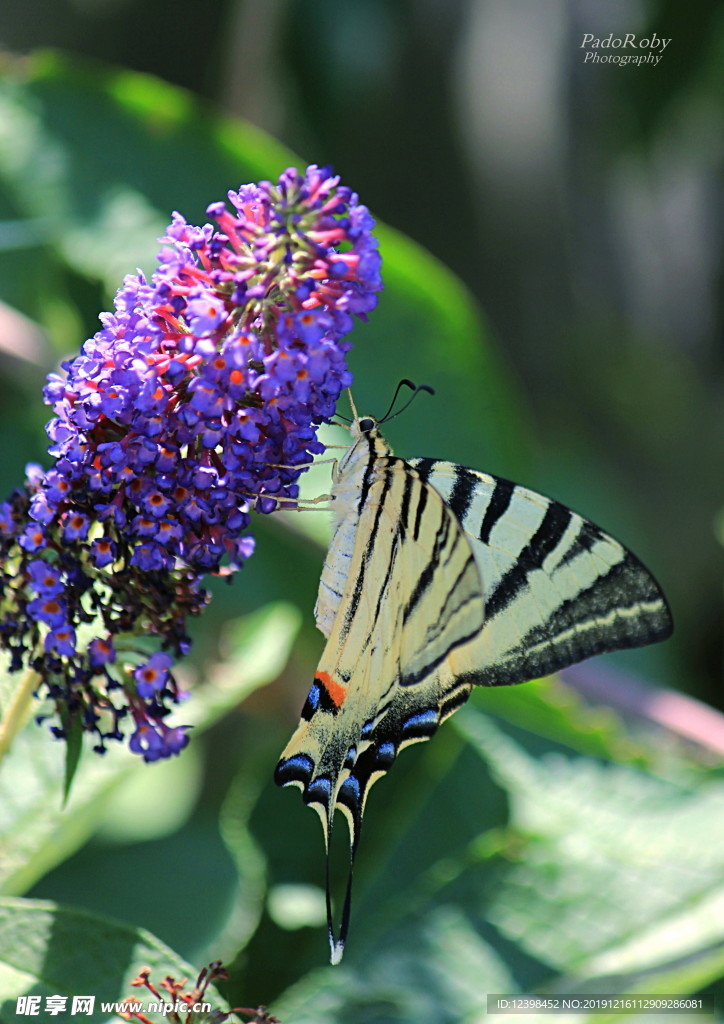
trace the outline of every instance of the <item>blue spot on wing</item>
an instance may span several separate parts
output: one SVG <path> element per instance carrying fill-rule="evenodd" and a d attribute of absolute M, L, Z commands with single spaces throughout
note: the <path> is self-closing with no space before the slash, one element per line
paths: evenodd
<path fill-rule="evenodd" d="M 358 808 L 360 799 L 360 784 L 358 779 L 353 776 L 349 776 L 342 785 L 339 792 L 339 799 L 346 804 L 356 810 Z"/>
<path fill-rule="evenodd" d="M 331 780 L 327 777 L 322 776 L 313 781 L 308 787 L 304 794 L 303 798 L 306 803 L 315 802 L 323 804 L 325 807 L 329 807 L 331 795 Z"/>
<path fill-rule="evenodd" d="M 275 780 L 277 785 L 284 786 L 294 782 L 301 782 L 306 784 L 314 771 L 314 761 L 308 756 L 303 754 L 299 754 L 279 763 L 275 771 Z"/>
<path fill-rule="evenodd" d="M 396 753 L 396 746 L 391 742 L 385 742 L 380 745 L 376 752 L 376 756 L 375 760 L 378 767 L 385 768 L 389 768 L 395 759 Z"/>
<path fill-rule="evenodd" d="M 405 721 L 402 726 L 402 731 L 405 736 L 412 735 L 429 735 L 436 727 L 438 723 L 438 713 L 437 709 L 430 709 L 426 711 L 412 716 Z"/>
<path fill-rule="evenodd" d="M 361 738 L 368 738 L 372 731 L 374 727 L 374 720 L 370 720 L 363 725 L 360 734 Z"/>
<path fill-rule="evenodd" d="M 319 705 L 320 699 L 320 687 L 318 683 L 314 682 L 311 687 L 302 710 L 301 716 L 304 720 L 309 721 L 316 711 Z"/>

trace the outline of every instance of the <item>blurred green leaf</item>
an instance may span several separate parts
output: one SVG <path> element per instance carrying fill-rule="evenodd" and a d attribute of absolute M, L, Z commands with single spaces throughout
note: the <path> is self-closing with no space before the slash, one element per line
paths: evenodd
<path fill-rule="evenodd" d="M 199 969 L 188 964 L 146 930 L 131 928 L 118 922 L 49 902 L 0 897 L 0 1021 L 15 1020 L 16 999 L 22 995 L 40 996 L 43 1006 L 46 995 L 64 995 L 68 997 L 67 1009 L 52 1018 L 60 1023 L 78 1020 L 78 1014 L 72 1014 L 72 995 L 95 996 L 96 1004 L 92 1019 L 100 1023 L 119 1019 L 115 1013 L 102 1013 L 100 1003 L 120 1001 L 130 995 L 144 1003 L 153 997 L 145 989 L 131 988 L 131 982 L 145 965 L 152 969 L 152 979 L 157 987 L 166 975 L 195 982 Z M 224 1007 L 224 1002 L 212 988 L 210 992 L 217 1006 Z"/>
<path fill-rule="evenodd" d="M 497 716 L 521 728 L 591 756 L 620 761 L 645 760 L 650 753 L 643 743 L 635 742 L 612 710 L 605 707 L 591 707 L 582 700 L 576 691 L 555 676 L 529 682 L 522 686 L 478 688 L 472 698 L 473 705 L 488 714 Z M 459 716 L 452 721 L 459 724 Z"/>
<path fill-rule="evenodd" d="M 363 960 L 358 960 L 354 966 L 324 967 L 312 972 L 274 1003 L 272 1010 L 281 1020 L 302 1024 L 386 1024 L 390 1022 L 453 1024 L 484 1019 L 488 992 L 514 992 L 517 988 L 504 961 L 473 928 L 459 907 L 444 904 L 433 907 L 415 926 L 393 932 Z"/>
<path fill-rule="evenodd" d="M 113 786 L 106 794 L 98 814 L 95 837 L 103 843 L 124 844 L 145 842 L 173 834 L 185 824 L 192 812 L 203 786 L 203 759 L 199 744 L 192 741 L 181 756 L 154 763 L 152 771 L 134 771 L 124 778 L 121 785 Z"/>
<path fill-rule="evenodd" d="M 359 342 L 350 360 L 357 378 L 365 384 L 354 389 L 359 413 L 381 416 L 399 379 L 406 376 L 435 387 L 437 397 L 419 396 L 410 411 L 389 427 L 389 437 L 402 457 L 430 456 L 515 474 L 523 473 L 531 443 L 532 426 L 521 411 L 525 408 L 510 372 L 492 342 L 480 310 L 461 281 L 429 253 L 388 226 L 379 226 L 385 288 L 368 328 L 359 331 Z"/>
<path fill-rule="evenodd" d="M 633 943 L 638 951 L 634 962 L 640 968 L 652 966 L 676 954 L 693 953 L 724 938 L 719 885 L 724 872 L 724 781 L 708 777 L 695 787 L 677 786 L 629 766 L 599 763 L 554 752 L 535 759 L 472 708 L 465 709 L 460 726 L 509 794 L 512 827 L 524 842 L 489 907 L 488 918 L 507 939 L 554 968 L 575 974 L 592 955 Z M 671 917 L 693 918 L 697 920 L 696 928 L 681 928 L 676 942 L 665 925 Z M 655 936 L 669 935 L 663 945 Z M 650 929 L 654 939 L 644 938 Z"/>
<path fill-rule="evenodd" d="M 63 744 L 53 740 L 45 728 L 30 723 L 17 737 L 0 776 L 0 879 L 4 893 L 23 893 L 33 882 L 79 847 L 101 823 L 110 789 L 154 771 L 155 765 L 146 765 L 124 748 L 111 745 L 103 759 L 88 753 L 78 771 L 73 791 L 65 809 L 61 809 Z M 298 613 L 287 605 L 281 604 L 261 609 L 246 628 L 239 625 L 237 639 L 230 644 L 230 661 L 216 673 L 213 681 L 195 688 L 193 698 L 176 712 L 178 719 L 203 731 L 254 690 L 272 680 L 285 663 L 298 626 Z"/>
<path fill-rule="evenodd" d="M 277 176 L 285 166 L 305 163 L 252 125 L 214 115 L 185 92 L 153 78 L 44 52 L 9 67 L 0 83 L 0 172 L 20 209 L 42 227 L 42 238 L 77 274 L 103 282 L 109 295 L 136 266 L 151 270 L 159 236 L 176 208 L 192 221 L 203 221 L 207 205 L 241 183 Z M 420 421 L 434 421 L 427 442 L 442 445 L 435 453 L 408 447 L 406 455 L 443 454 L 480 464 L 496 454 L 510 467 L 525 461 L 520 451 L 527 436 L 511 376 L 489 342 L 478 309 L 462 283 L 427 252 L 388 227 L 379 226 L 386 289 L 369 325 L 356 327 L 352 368 L 365 383 L 357 402 L 379 415 L 400 376 L 412 376 L 437 386 L 439 397 L 397 423 L 394 432 L 409 446 L 420 439 Z M 483 423 L 479 436 L 469 434 L 470 423 Z M 416 339 L 412 352 L 407 339 Z"/>
<path fill-rule="evenodd" d="M 65 765 L 63 795 L 63 803 L 66 803 L 70 794 L 73 780 L 79 765 L 83 747 L 83 731 L 82 724 L 78 716 L 71 717 L 65 708 L 61 719 L 65 733 Z"/>
<path fill-rule="evenodd" d="M 288 661 L 290 650 L 301 623 L 301 614 L 292 604 L 279 602 L 264 607 L 247 616 L 236 618 L 227 622 L 222 633 L 221 642 L 223 659 L 213 671 L 209 686 L 201 689 L 205 716 L 213 711 L 217 699 L 222 712 L 228 709 L 230 691 L 234 694 L 235 703 L 279 675 Z"/>
<path fill-rule="evenodd" d="M 461 747 L 454 730 L 440 730 L 434 758 L 401 756 L 395 770 L 409 777 L 385 780 L 385 802 L 375 789 L 366 814 L 351 934 L 342 970 L 319 968 L 276 1000 L 274 1011 L 300 1021 L 456 1021 L 483 1018 L 487 992 L 695 992 L 716 978 L 722 963 L 722 843 L 718 835 L 723 821 L 724 786 L 716 777 L 701 775 L 690 787 L 667 782 L 630 765 L 602 764 L 530 734 L 531 753 L 524 745 L 529 737 L 512 726 L 517 741 L 470 707 L 456 716 L 468 743 Z M 317 963 L 322 956 L 323 928 L 299 936 L 315 945 Z"/>
<path fill-rule="evenodd" d="M 206 205 L 217 195 L 246 181 L 266 176 L 270 167 L 289 163 L 291 155 L 260 130 L 212 116 L 188 94 L 150 76 L 75 60 L 46 50 L 7 69 L 0 98 L 0 169 L 11 185 L 20 206 L 34 221 L 41 243 L 54 245 L 74 270 L 96 280 L 100 275 L 110 295 L 138 264 L 150 266 L 172 209 L 191 202 L 190 217 L 202 217 Z"/>
<path fill-rule="evenodd" d="M 582 965 L 574 975 L 556 979 L 547 991 L 585 995 L 599 993 L 686 996 L 700 991 L 724 976 L 724 942 L 719 939 L 709 943 L 713 922 L 722 920 L 722 894 L 721 889 L 705 906 L 686 911 L 645 932 L 631 942 L 616 946 Z M 592 1014 L 585 1020 L 614 1022 L 621 1019 L 620 1014 Z"/>
<path fill-rule="evenodd" d="M 249 827 L 249 819 L 258 798 L 260 788 L 250 777 L 249 772 L 245 771 L 234 781 L 222 807 L 219 825 L 222 838 L 234 861 L 238 878 L 238 889 L 224 929 L 215 939 L 210 955 L 222 958 L 227 964 L 243 949 L 254 932 L 262 915 L 267 882 L 267 865 L 264 855 L 252 836 Z"/>

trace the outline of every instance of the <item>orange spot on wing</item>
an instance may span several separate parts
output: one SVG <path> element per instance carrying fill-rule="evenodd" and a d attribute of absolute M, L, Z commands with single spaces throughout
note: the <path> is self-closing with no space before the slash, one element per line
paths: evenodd
<path fill-rule="evenodd" d="M 328 673 L 321 671 L 316 673 L 315 678 L 325 689 L 336 707 L 340 707 L 347 695 L 345 687 L 338 683 L 330 677 Z"/>

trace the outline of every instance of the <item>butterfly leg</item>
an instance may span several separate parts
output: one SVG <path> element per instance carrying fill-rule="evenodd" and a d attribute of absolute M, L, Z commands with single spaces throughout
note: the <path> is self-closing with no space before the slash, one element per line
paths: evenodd
<path fill-rule="evenodd" d="M 304 504 L 300 505 L 282 505 L 274 511 L 278 512 L 283 511 L 299 512 L 312 511 L 318 511 L 327 512 L 332 510 L 332 506 L 320 506 L 319 503 L 323 501 L 332 501 L 332 495 L 321 495 L 311 499 L 296 499 L 302 503 L 306 502 L 313 507 L 305 507 Z"/>
<path fill-rule="evenodd" d="M 336 463 L 338 460 L 334 458 L 330 458 L 331 459 L 318 460 L 292 465 L 269 463 L 262 463 L 260 464 L 272 468 L 276 468 L 292 470 L 305 470 L 314 466 L 331 463 Z M 326 446 L 328 447 L 343 448 L 347 449 L 349 446 Z"/>
<path fill-rule="evenodd" d="M 329 508 L 304 508 L 305 505 L 317 506 L 322 502 L 330 502 L 334 500 L 332 494 L 324 494 L 311 498 L 306 499 L 286 497 L 279 497 L 269 494 L 261 494 L 245 493 L 244 497 L 252 500 L 265 499 L 276 501 L 278 507 L 272 511 L 329 511 Z"/>

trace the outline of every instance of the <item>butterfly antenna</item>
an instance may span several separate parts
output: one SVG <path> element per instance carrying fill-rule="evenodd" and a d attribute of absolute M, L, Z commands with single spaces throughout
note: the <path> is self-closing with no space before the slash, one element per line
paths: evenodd
<path fill-rule="evenodd" d="M 424 391 L 432 395 L 436 394 L 434 390 L 431 386 L 425 384 L 417 386 L 412 382 L 406 379 L 402 379 L 398 385 L 390 407 L 384 417 L 378 421 L 381 424 L 389 421 L 404 412 L 414 400 L 419 393 Z M 398 394 L 400 389 L 403 385 L 413 389 L 413 393 L 408 400 L 398 411 L 391 415 Z"/>
<path fill-rule="evenodd" d="M 415 383 L 407 379 L 401 379 L 396 388 L 391 402 L 385 415 L 378 420 L 378 423 L 384 423 L 388 418 L 394 406 L 400 391 L 403 386 L 412 389 L 414 393 L 417 389 Z"/>
<path fill-rule="evenodd" d="M 356 420 L 359 418 L 354 402 L 351 391 L 348 387 L 347 392 L 349 398 L 353 419 Z"/>

